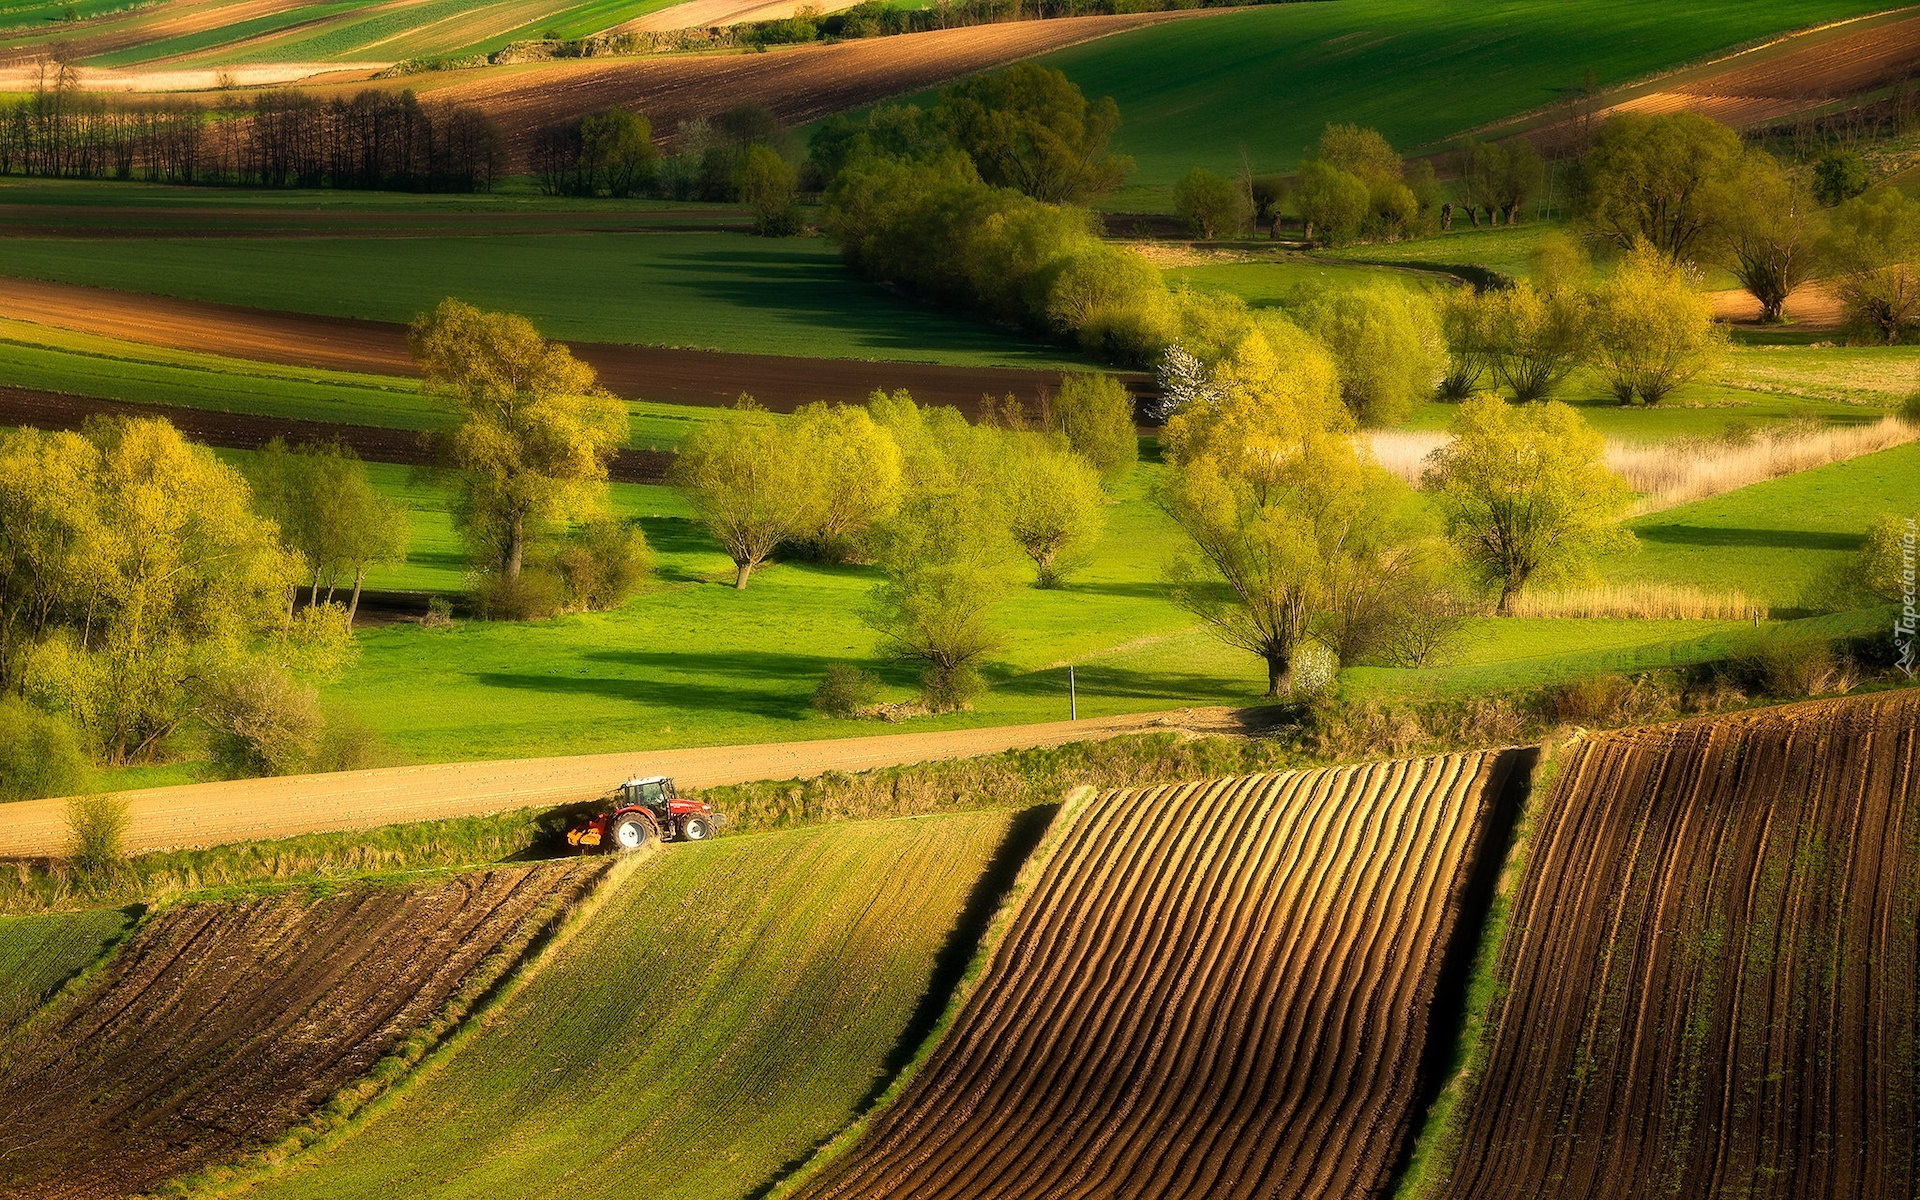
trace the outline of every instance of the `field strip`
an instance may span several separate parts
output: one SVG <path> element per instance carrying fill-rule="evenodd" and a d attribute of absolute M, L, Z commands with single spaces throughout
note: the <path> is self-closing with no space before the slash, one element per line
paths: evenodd
<path fill-rule="evenodd" d="M 1074 821 L 950 1033 L 900 1100 L 877 1117 L 862 1140 L 799 1191 L 808 1200 L 910 1197 L 920 1200 L 1023 1200 L 1120 1195 L 1135 1197 L 1376 1196 L 1389 1183 L 1425 1085 L 1420 1077 L 1428 1020 L 1493 809 L 1506 800 L 1526 751 L 1489 751 L 1104 793 Z"/>
<path fill-rule="evenodd" d="M 383 322 L 246 308 L 240 306 L 18 278 L 0 279 L 0 317 L 156 346 L 280 364 L 411 378 L 416 373 L 407 347 L 405 326 Z M 816 400 L 862 401 L 875 389 L 908 389 L 921 404 L 952 404 L 975 416 L 983 395 L 1025 394 L 1058 384 L 1060 372 L 1006 367 L 962 367 L 925 363 L 799 358 L 600 343 L 568 343 L 578 356 L 595 367 L 603 386 L 626 398 L 708 407 L 727 407 L 744 391 L 770 409 L 787 412 Z M 1147 375 L 1126 375 L 1130 386 L 1146 387 Z"/>
<path fill-rule="evenodd" d="M 1631 1200 L 1640 1196 L 1911 1197 L 1920 1181 L 1920 944 L 1920 692 L 1911 689 L 1595 735 L 1578 745 L 1534 816 L 1538 823 L 1498 971 L 1499 995 L 1480 1045 L 1487 1065 L 1468 1101 L 1460 1152 L 1439 1195 L 1469 1200 Z"/>
<path fill-rule="evenodd" d="M 322 1130 L 363 1104 L 454 1030 L 605 872 L 608 863 L 499 867 L 407 886 L 351 885 L 330 891 L 285 890 L 248 898 L 182 903 L 148 918 L 93 981 L 63 999 L 0 1048 L 8 1069 L 0 1081 L 0 1104 L 7 1112 L 7 1152 L 0 1156 L 0 1191 L 15 1199 L 142 1194 L 169 1178 L 254 1150 L 312 1121 Z"/>
<path fill-rule="evenodd" d="M 1172 728 L 1228 728 L 1232 709 L 1188 709 L 1081 721 L 753 745 L 431 765 L 176 786 L 123 792 L 130 810 L 129 851 L 209 845 L 473 815 L 591 799 L 633 774 L 666 774 L 688 788 L 814 776 L 830 770 L 854 771 L 1099 739 L 1126 733 Z M 0 804 L 0 859 L 58 855 L 65 844 L 65 800 L 51 799 Z"/>
<path fill-rule="evenodd" d="M 1614 113 L 1661 113 L 1688 109 L 1737 127 L 1782 117 L 1894 84 L 1910 76 L 1920 58 L 1920 7 L 1905 7 L 1804 30 L 1706 63 L 1697 64 L 1602 94 L 1593 121 Z M 1579 119 L 1567 120 L 1551 109 L 1469 132 L 1495 138 L 1526 132 L 1546 144 L 1575 137 Z"/>

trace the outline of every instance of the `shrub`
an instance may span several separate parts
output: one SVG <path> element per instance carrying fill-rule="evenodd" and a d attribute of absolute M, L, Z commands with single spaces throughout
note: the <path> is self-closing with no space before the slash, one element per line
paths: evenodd
<path fill-rule="evenodd" d="M 876 703 L 882 683 L 872 672 L 846 664 L 833 664 L 828 670 L 813 694 L 811 702 L 813 708 L 832 716 L 847 719 L 861 716 Z"/>
<path fill-rule="evenodd" d="M 11 698 L 0 700 L 0 802 L 73 794 L 83 790 L 91 777 L 91 762 L 81 747 L 78 731 L 65 719 L 45 713 L 25 701 Z"/>
<path fill-rule="evenodd" d="M 1830 642 L 1816 635 L 1792 628 L 1774 628 L 1755 634 L 1738 647 L 1728 662 L 1733 677 L 1751 692 L 1787 699 L 1847 692 L 1856 681 L 1853 665 L 1844 655 L 1837 654 Z"/>
<path fill-rule="evenodd" d="M 1712 301 L 1695 287 L 1686 270 L 1667 259 L 1649 241 L 1637 242 L 1610 278 L 1595 291 L 1592 306 L 1592 346 L 1596 366 L 1622 404 L 1637 398 L 1654 405 L 1713 364 L 1727 340 L 1726 330 L 1714 322 Z"/>
<path fill-rule="evenodd" d="M 1066 375 L 1050 403 L 1052 423 L 1065 437 L 1071 448 L 1095 468 L 1105 481 L 1112 482 L 1125 477 L 1137 463 L 1139 445 L 1132 395 L 1118 379 L 1104 374 L 1074 373 Z"/>
<path fill-rule="evenodd" d="M 763 143 L 748 146 L 736 171 L 735 183 L 740 199 L 754 211 L 754 232 L 762 236 L 790 236 L 800 231 L 801 222 L 794 196 L 796 180 L 795 172 L 777 150 Z"/>
<path fill-rule="evenodd" d="M 602 611 L 617 608 L 640 589 L 653 569 L 653 554 L 638 523 L 611 516 L 592 520 L 570 534 L 555 552 L 555 566 L 569 606 L 586 611 Z"/>
<path fill-rule="evenodd" d="M 125 836 L 131 822 L 126 802 L 114 794 L 75 795 L 68 801 L 66 814 L 69 837 L 68 856 L 73 867 L 82 875 L 100 881 L 110 880 L 126 863 Z"/>
<path fill-rule="evenodd" d="M 1899 419 L 1910 426 L 1920 427 L 1920 392 L 1912 393 L 1902 401 L 1898 409 Z"/>
<path fill-rule="evenodd" d="M 213 760 L 227 776 L 235 778 L 296 773 L 306 767 L 316 750 L 323 724 L 314 687 L 298 683 L 276 667 L 261 666 L 234 674 L 219 682 L 202 711 L 211 731 Z"/>
<path fill-rule="evenodd" d="M 1826 155 L 1815 164 L 1813 175 L 1813 189 L 1820 202 L 1829 207 L 1834 207 L 1862 194 L 1867 190 L 1870 180 L 1867 164 L 1861 155 L 1853 151 L 1836 151 Z"/>
<path fill-rule="evenodd" d="M 1390 284 L 1374 283 L 1361 287 L 1325 292 L 1307 301 L 1300 309 L 1301 324 L 1321 341 L 1337 364 L 1342 399 L 1358 422 L 1367 426 L 1390 426 L 1409 416 L 1415 405 L 1433 394 L 1436 380 L 1441 374 L 1443 338 L 1431 305 L 1424 297 Z"/>
<path fill-rule="evenodd" d="M 511 578 L 499 572 L 488 572 L 477 575 L 469 591 L 476 613 L 484 620 L 511 621 L 539 619 L 552 616 L 564 606 L 565 585 L 555 572 L 538 566 L 530 566 Z"/>
<path fill-rule="evenodd" d="M 1253 206 L 1246 192 L 1235 181 L 1203 168 L 1196 167 L 1175 184 L 1174 195 L 1175 212 L 1196 238 L 1235 237 L 1243 235 L 1253 217 Z"/>

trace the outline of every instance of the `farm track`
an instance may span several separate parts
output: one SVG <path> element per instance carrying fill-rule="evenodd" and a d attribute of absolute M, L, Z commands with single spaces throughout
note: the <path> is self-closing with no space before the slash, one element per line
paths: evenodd
<path fill-rule="evenodd" d="M 151 345 L 252 360 L 323 369 L 409 377 L 416 374 L 402 324 L 286 312 L 18 278 L 0 279 L 0 316 Z M 837 359 L 817 359 L 594 343 L 569 343 L 576 355 L 597 369 L 601 384 L 623 397 L 704 407 L 727 407 L 744 391 L 769 409 L 783 413 L 817 400 L 864 401 L 875 389 L 907 389 L 920 403 L 954 405 L 973 418 L 980 413 L 982 396 L 1027 395 L 1059 384 L 1059 371 Z M 1137 392 L 1149 385 L 1150 377 L 1136 373 L 1122 375 Z"/>
<path fill-rule="evenodd" d="M 1920 913 L 1920 693 L 1908 691 L 1601 735 L 1575 748 L 1537 816 L 1527 875 L 1518 893 L 1498 976 L 1505 999 L 1489 1023 L 1488 1064 L 1468 1116 L 1462 1151 L 1444 1195 L 1475 1200 L 1609 1200 L 1652 1196 L 1906 1200 L 1920 1188 L 1920 988 L 1915 929 Z"/>
<path fill-rule="evenodd" d="M 1107 793 L 1085 812 L 1052 860 L 954 1027 L 904 1097 L 880 1116 L 863 1140 L 802 1191 L 805 1200 L 884 1197 L 966 1200 L 1084 1197 L 1356 1197 L 1380 1195 L 1390 1181 L 1421 1095 L 1428 1017 L 1492 812 L 1525 769 L 1526 752 L 1488 752 Z M 1172 814 L 1164 831 L 1149 827 L 1144 812 Z"/>
<path fill-rule="evenodd" d="M 0 1047 L 0 1110 L 7 1113 L 0 1191 L 13 1200 L 64 1200 L 145 1193 L 169 1177 L 235 1156 L 308 1118 L 423 1027 L 466 1008 L 478 991 L 518 959 L 538 932 L 590 891 L 606 863 L 502 868 L 408 887 L 361 885 L 318 896 L 295 890 L 252 899 L 187 903 L 160 913 L 138 931 L 94 984 Z"/>
<path fill-rule="evenodd" d="M 810 777 L 830 771 L 856 772 L 892 766 L 1096 740 L 1128 733 L 1180 730 L 1203 734 L 1245 732 L 1261 720 L 1259 709 L 1197 708 L 1075 721 L 820 740 L 441 764 L 185 785 L 123 792 L 130 814 L 128 852 L 217 844 L 553 806 L 596 798 L 619 780 L 638 773 L 669 775 L 686 787 L 700 788 L 755 781 Z M 62 855 L 66 842 L 65 801 L 50 799 L 0 804 L 0 859 Z"/>

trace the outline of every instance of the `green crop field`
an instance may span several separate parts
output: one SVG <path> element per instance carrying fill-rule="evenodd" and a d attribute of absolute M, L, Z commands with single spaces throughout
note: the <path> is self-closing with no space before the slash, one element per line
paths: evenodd
<path fill-rule="evenodd" d="M 1377 128 L 1404 151 L 1429 150 L 1462 133 L 1555 102 L 1563 90 L 1581 85 L 1589 70 L 1600 87 L 1619 84 L 1781 32 L 1884 9 L 1866 0 L 1735 0 L 1678 8 L 1661 0 L 1329 0 L 1278 5 L 1123 34 L 1046 56 L 1042 61 L 1062 69 L 1090 96 L 1112 95 L 1124 121 L 1115 144 L 1138 163 L 1132 187 L 1113 202 L 1115 208 L 1169 207 L 1171 183 L 1194 165 L 1236 172 L 1245 160 L 1257 172 L 1292 168 L 1328 122 L 1353 122 Z"/>
<path fill-rule="evenodd" d="M 763 239 L 731 234 L 666 233 L 553 236 L 234 239 L 0 239 L 0 273 L 281 310 L 404 322 L 450 295 L 478 305 L 531 316 L 547 336 L 590 341 L 816 357 L 1042 367 L 1069 365 L 1075 360 L 1063 349 L 970 319 L 901 300 L 852 275 L 825 238 Z"/>
<path fill-rule="evenodd" d="M 121 909 L 93 909 L 39 916 L 0 917 L 0 1036 L 30 1015 L 56 988 L 95 961 L 126 929 L 132 916 Z"/>
<path fill-rule="evenodd" d="M 1007 813 L 972 813 L 734 837 L 660 852 L 642 864 L 470 1043 L 356 1133 L 248 1193 L 266 1200 L 407 1196 L 431 1200 L 533 1195 L 717 1200 L 753 1195 L 855 1116 L 923 1037 L 983 931 L 988 898 L 1005 886 L 1031 838 L 1031 820 L 1015 840 Z"/>

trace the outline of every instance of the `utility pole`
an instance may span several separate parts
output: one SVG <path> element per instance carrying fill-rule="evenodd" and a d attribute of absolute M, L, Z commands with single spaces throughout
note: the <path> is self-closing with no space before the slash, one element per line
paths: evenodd
<path fill-rule="evenodd" d="M 1070 720 L 1077 721 L 1077 694 L 1074 665 L 1069 664 L 1069 686 L 1070 708 Z"/>

